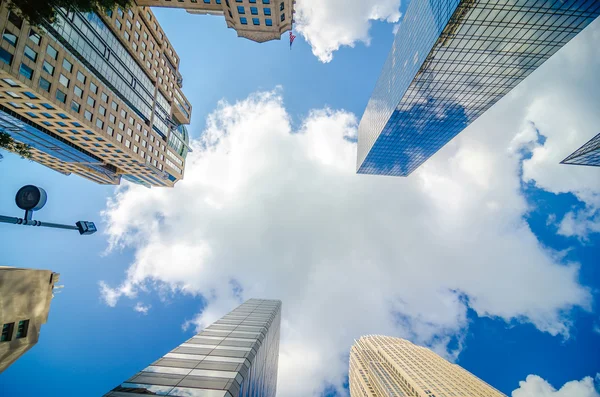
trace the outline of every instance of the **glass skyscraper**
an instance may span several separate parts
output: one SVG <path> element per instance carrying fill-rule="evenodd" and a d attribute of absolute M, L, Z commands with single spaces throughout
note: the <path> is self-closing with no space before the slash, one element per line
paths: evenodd
<path fill-rule="evenodd" d="M 190 339 L 180 345 L 105 395 L 105 397 L 131 397 L 141 395 L 155 395 L 189 397 L 275 397 L 276 393 L 281 311 L 281 300 L 271 300 L 250 299 Z"/>
<path fill-rule="evenodd" d="M 407 176 L 511 90 L 532 72 L 600 15 L 600 1 L 594 0 L 412 0 L 397 33 L 392 47 L 359 126 L 357 173 L 399 176 Z"/>
<path fill-rule="evenodd" d="M 598 134 L 580 148 L 563 160 L 561 164 L 579 165 L 596 166 L 600 166 L 600 134 Z"/>

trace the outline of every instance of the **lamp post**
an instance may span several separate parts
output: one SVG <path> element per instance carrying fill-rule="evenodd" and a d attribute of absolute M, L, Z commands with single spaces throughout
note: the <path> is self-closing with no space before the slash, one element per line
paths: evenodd
<path fill-rule="evenodd" d="M 33 212 L 38 211 L 43 208 L 47 200 L 47 195 L 44 189 L 31 185 L 25 185 L 17 193 L 15 199 L 16 205 L 25 212 L 24 218 L 12 217 L 0 215 L 0 223 L 5 223 L 21 225 L 38 226 L 63 229 L 75 230 L 79 231 L 80 235 L 89 235 L 95 233 L 97 230 L 93 222 L 83 221 L 79 221 L 74 225 L 69 225 L 38 221 L 33 219 Z"/>

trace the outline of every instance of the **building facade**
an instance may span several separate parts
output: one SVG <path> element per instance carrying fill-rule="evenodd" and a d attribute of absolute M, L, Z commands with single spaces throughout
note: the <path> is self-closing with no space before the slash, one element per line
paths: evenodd
<path fill-rule="evenodd" d="M 399 176 L 407 176 L 499 100 L 600 15 L 600 2 L 592 0 L 555 1 L 549 0 L 412 0 L 408 7 L 378 81 L 359 125 L 357 173 Z"/>
<path fill-rule="evenodd" d="M 151 394 L 170 396 L 235 397 L 275 397 L 276 393 L 281 313 L 281 301 L 271 300 L 250 299 L 196 335 L 180 345 L 105 395 L 105 397 L 126 397 Z"/>
<path fill-rule="evenodd" d="M 54 287 L 59 279 L 59 274 L 52 271 L 6 267 L 1 266 L 0 271 L 0 324 L 2 328 L 0 339 L 0 373 L 2 372 L 38 342 L 42 324 L 47 322 Z"/>
<path fill-rule="evenodd" d="M 5 1 L 0 7 L 0 27 L 3 35 L 0 45 L 0 131 L 32 147 L 32 159 L 66 175 L 73 173 L 102 184 L 119 184 L 122 178 L 147 186 L 172 186 L 183 177 L 186 155 L 189 150 L 189 139 L 185 125 L 190 122 L 191 106 L 181 91 L 183 78 L 179 72 L 179 58 L 150 10 L 144 7 L 133 7 L 126 11 L 119 8 L 101 14 L 68 12 L 58 8 L 56 24 L 35 28 L 9 10 Z"/>
<path fill-rule="evenodd" d="M 561 164 L 581 165 L 594 166 L 600 166 L 600 134 L 598 134 L 585 144 L 577 150 L 562 161 Z"/>
<path fill-rule="evenodd" d="M 404 339 L 385 336 L 362 336 L 352 347 L 350 354 L 349 384 L 351 397 L 506 397 L 505 395 L 456 364 L 452 364 L 427 348 L 415 345 Z"/>
<path fill-rule="evenodd" d="M 181 8 L 193 14 L 224 16 L 228 28 L 236 30 L 238 36 L 260 43 L 272 40 L 279 40 L 283 33 L 292 29 L 295 0 L 180 0 L 176 1 L 166 0 L 135 0 L 139 6 Z"/>

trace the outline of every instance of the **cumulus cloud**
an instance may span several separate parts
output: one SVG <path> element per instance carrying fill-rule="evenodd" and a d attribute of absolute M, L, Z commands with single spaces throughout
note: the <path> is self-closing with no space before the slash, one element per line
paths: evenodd
<path fill-rule="evenodd" d="M 140 313 L 144 315 L 147 315 L 151 307 L 151 305 L 145 305 L 141 302 L 139 302 L 134 306 L 133 310 Z"/>
<path fill-rule="evenodd" d="M 304 117 L 298 129 L 293 128 L 280 91 L 258 93 L 235 103 L 221 102 L 207 120 L 206 127 L 187 159 L 186 176 L 174 189 L 150 189 L 124 184 L 110 201 L 104 214 L 111 249 L 131 246 L 137 253 L 120 286 L 101 285 L 101 294 L 112 307 L 123 297 L 134 298 L 140 289 L 164 288 L 205 297 L 207 308 L 184 324 L 203 328 L 248 297 L 275 298 L 283 300 L 278 392 L 283 396 L 317 396 L 326 386 L 343 392 L 349 349 L 355 338 L 368 333 L 398 335 L 429 346 L 451 359 L 459 351 L 448 351 L 448 344 L 458 336 L 459 347 L 467 325 L 466 311 L 469 306 L 481 316 L 492 316 L 511 322 L 530 322 L 542 331 L 568 338 L 570 326 L 569 312 L 574 306 L 590 309 L 590 291 L 578 283 L 579 264 L 564 262 L 564 257 L 543 247 L 523 219 L 531 208 L 522 194 L 521 183 L 535 177 L 525 168 L 529 167 L 545 179 L 539 168 L 522 164 L 520 147 L 535 151 L 541 146 L 557 159 L 555 151 L 567 149 L 517 135 L 527 126 L 537 125 L 544 134 L 554 126 L 545 124 L 546 113 L 530 113 L 534 103 L 566 88 L 569 78 L 586 80 L 586 88 L 598 83 L 600 77 L 582 63 L 578 77 L 565 72 L 560 61 L 548 65 L 455 139 L 408 179 L 355 175 L 357 116 L 343 110 L 315 109 Z M 561 187 L 592 203 L 593 185 L 576 167 L 565 167 L 581 181 Z M 568 96 L 553 109 L 556 114 L 571 114 L 572 98 Z M 581 43 L 560 56 L 574 56 L 581 50 Z M 571 127 L 575 134 L 585 135 L 583 124 Z M 593 99 L 587 110 L 599 108 L 600 98 Z M 552 167 L 551 162 L 537 162 L 542 165 Z M 542 188 L 554 186 L 540 182 Z"/>
<path fill-rule="evenodd" d="M 558 391 L 550 384 L 547 381 L 536 375 L 528 375 L 525 381 L 518 382 L 520 387 L 512 392 L 512 397 L 600 397 L 594 385 L 594 381 L 592 377 L 586 377 L 579 381 L 572 381 L 565 383 Z"/>
<path fill-rule="evenodd" d="M 356 42 L 370 43 L 369 29 L 373 20 L 379 20 L 394 23 L 398 22 L 401 15 L 399 11 L 400 5 L 400 0 L 302 0 L 297 2 L 295 9 L 296 28 L 311 46 L 314 54 L 323 62 L 330 62 L 333 57 L 333 53 L 342 46 L 354 46 Z"/>

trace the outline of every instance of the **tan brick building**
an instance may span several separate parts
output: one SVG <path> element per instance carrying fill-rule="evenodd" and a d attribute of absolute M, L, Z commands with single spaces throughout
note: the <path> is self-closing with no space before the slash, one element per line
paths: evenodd
<path fill-rule="evenodd" d="M 239 37 L 243 37 L 259 43 L 274 40 L 279 40 L 283 33 L 292 29 L 295 0 L 135 0 L 139 6 L 181 8 L 193 14 L 204 14 L 224 16 L 228 28 L 235 29 Z"/>
<path fill-rule="evenodd" d="M 415 345 L 404 339 L 385 336 L 370 335 L 361 337 L 352 347 L 350 352 L 349 383 L 351 397 L 506 397 L 505 395 L 456 364 L 452 364 L 429 349 Z"/>
<path fill-rule="evenodd" d="M 172 186 L 183 177 L 189 138 L 185 127 L 190 121 L 192 108 L 182 92 L 182 77 L 178 70 L 181 61 L 148 7 L 133 7 L 127 11 L 118 9 L 99 14 L 66 13 L 58 9 L 57 23 L 42 30 L 31 27 L 14 13 L 9 12 L 5 2 L 0 8 L 0 27 L 3 36 L 0 45 L 0 131 L 8 133 L 16 140 L 32 146 L 32 159 L 64 174 L 75 173 L 101 184 L 119 184 L 121 177 L 146 186 Z"/>

